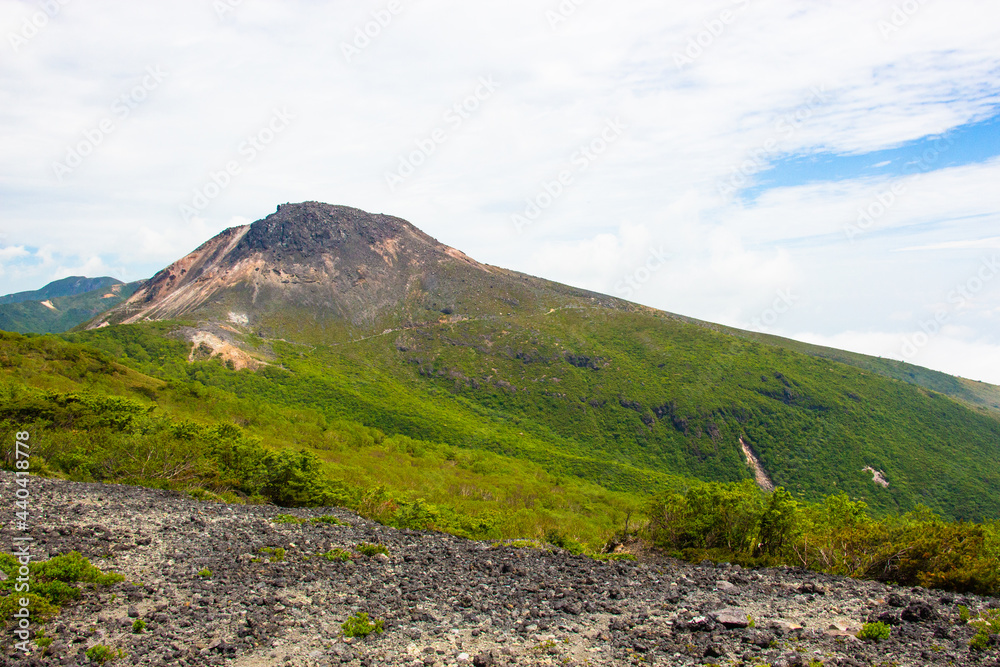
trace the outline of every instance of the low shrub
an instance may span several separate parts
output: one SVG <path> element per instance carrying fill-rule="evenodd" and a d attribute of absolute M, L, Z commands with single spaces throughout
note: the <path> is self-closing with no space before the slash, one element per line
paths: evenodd
<path fill-rule="evenodd" d="M 638 559 L 635 555 L 628 553 L 603 553 L 593 555 L 593 559 L 600 561 L 607 562 L 630 561 L 635 561 Z"/>
<path fill-rule="evenodd" d="M 968 622 L 978 630 L 970 642 L 970 649 L 978 651 L 984 651 L 990 646 L 990 635 L 1000 634 L 1000 609 L 990 609 L 980 612 L 979 617 Z"/>
<path fill-rule="evenodd" d="M 99 644 L 87 649 L 85 654 L 88 659 L 96 663 L 101 665 L 119 658 L 124 657 L 125 653 L 120 649 L 113 649 L 105 645 Z"/>
<path fill-rule="evenodd" d="M 276 548 L 268 547 L 262 547 L 259 551 L 259 553 L 267 555 L 270 562 L 284 562 L 286 553 L 285 549 L 280 547 Z"/>
<path fill-rule="evenodd" d="M 387 547 L 381 544 L 360 543 L 355 546 L 355 550 L 366 556 L 371 557 L 377 554 L 383 554 L 388 555 L 389 551 Z"/>
<path fill-rule="evenodd" d="M 384 622 L 380 619 L 371 622 L 367 613 L 363 612 L 359 612 L 348 618 L 342 625 L 342 630 L 345 637 L 366 637 L 371 634 L 381 634 L 384 630 Z"/>
<path fill-rule="evenodd" d="M 320 555 L 330 561 L 343 562 L 351 562 L 353 554 L 347 550 L 339 548 L 334 548 L 327 552 Z"/>
<path fill-rule="evenodd" d="M 343 521 L 332 515 L 327 514 L 312 518 L 308 520 L 312 523 L 321 523 L 338 526 L 349 525 Z"/>
<path fill-rule="evenodd" d="M 106 573 L 94 566 L 78 552 L 55 556 L 45 561 L 31 562 L 29 567 L 32 584 L 30 593 L 14 595 L 14 588 L 17 582 L 18 561 L 12 554 L 0 553 L 0 568 L 8 577 L 0 583 L 0 614 L 7 620 L 19 607 L 19 598 L 26 597 L 29 601 L 29 610 L 33 618 L 44 622 L 59 613 L 60 606 L 81 596 L 81 591 L 76 584 L 87 583 L 99 586 L 108 586 L 123 580 L 122 576 L 116 573 Z"/>
<path fill-rule="evenodd" d="M 857 634 L 858 638 L 865 641 L 877 641 L 886 640 L 890 637 L 891 631 L 891 627 L 883 622 L 873 622 L 871 623 L 865 623 Z"/>

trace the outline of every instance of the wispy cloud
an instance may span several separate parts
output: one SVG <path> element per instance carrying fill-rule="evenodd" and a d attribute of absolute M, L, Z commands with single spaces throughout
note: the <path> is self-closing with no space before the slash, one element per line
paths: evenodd
<path fill-rule="evenodd" d="M 388 3 L 228 2 L 220 15 L 209 2 L 136 3 L 70 2 L 33 39 L 0 57 L 0 246 L 48 249 L 46 254 L 5 258 L 1 292 L 35 288 L 61 270 L 119 270 L 130 277 L 147 276 L 238 219 L 257 219 L 284 202 L 316 199 L 400 215 L 478 259 L 610 292 L 650 261 L 650 247 L 663 248 L 671 259 L 632 292 L 636 300 L 711 320 L 746 326 L 790 286 L 801 299 L 775 326 L 778 332 L 895 331 L 888 313 L 921 312 L 962 275 L 970 255 L 993 248 L 974 244 L 995 238 L 1000 206 L 993 193 L 1000 171 L 996 160 L 960 166 L 931 165 L 887 206 L 878 199 L 898 180 L 865 168 L 836 181 L 762 189 L 752 201 L 722 200 L 719 185 L 743 170 L 750 188 L 775 160 L 820 155 L 864 155 L 921 140 L 992 117 L 1000 106 L 1000 4 L 986 0 L 928 3 L 887 32 L 895 0 L 790 3 L 785 0 L 587 3 L 552 20 L 553 2 L 460 3 L 455 0 L 399 0 L 400 11 L 380 23 Z M 578 173 L 538 220 L 518 234 L 511 222 L 610 118 L 629 125 L 609 150 Z M 441 125 L 443 113 L 474 91 L 483 76 L 503 85 L 434 147 L 434 152 L 398 188 L 387 188 L 385 175 Z M 170 74 L 60 182 L 52 167 L 78 148 L 154 64 Z M 251 137 L 258 136 L 275 108 L 294 112 L 293 123 L 200 208 L 191 205 Z M 0 0 L 0 37 L 16 30 L 37 7 L 34 3 Z M 679 68 L 674 58 L 707 29 L 712 39 L 697 58 Z M 991 295 L 983 292 L 975 317 L 964 323 L 998 344 L 985 319 Z M 880 204 L 885 209 L 850 242 L 843 229 Z M 933 260 L 891 251 L 899 248 L 936 250 Z M 380 26 L 363 49 L 356 42 L 372 20 Z M 197 210 L 186 220 L 178 211 L 183 204 Z M 737 16 L 713 32 L 728 10 Z M 344 43 L 360 50 L 345 58 Z"/>
<path fill-rule="evenodd" d="M 1000 236 L 973 240 L 964 240 L 945 242 L 918 246 L 914 246 L 898 249 L 902 251 L 936 250 L 959 249 L 1000 249 Z"/>

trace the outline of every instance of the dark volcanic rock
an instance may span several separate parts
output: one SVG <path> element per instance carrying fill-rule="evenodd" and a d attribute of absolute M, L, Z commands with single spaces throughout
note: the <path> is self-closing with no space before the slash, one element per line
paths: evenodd
<path fill-rule="evenodd" d="M 954 599 L 918 589 L 905 592 L 877 583 L 830 577 L 787 567 L 754 571 L 707 563 L 695 566 L 664 558 L 606 564 L 570 554 L 468 541 L 441 534 L 386 529 L 340 509 L 284 510 L 273 507 L 204 504 L 174 493 L 116 485 L 78 484 L 32 477 L 30 481 L 36 558 L 78 550 L 100 567 L 121 572 L 127 580 L 107 589 L 87 590 L 45 629 L 54 640 L 46 656 L 25 657 L 6 647 L 1 665 L 85 665 L 87 648 L 100 643 L 125 652 L 115 665 L 221 665 L 256 666 L 468 665 L 486 667 L 513 665 L 699 665 L 704 664 L 839 665 L 994 665 L 1000 657 L 994 638 L 984 652 L 968 651 L 974 628 L 958 622 L 958 603 L 980 611 L 996 601 L 970 596 Z M 340 623 L 359 611 L 384 622 L 385 633 L 364 638 L 343 638 Z M 896 623 L 889 641 L 865 644 L 853 637 L 865 619 L 886 615 Z M 325 559 L 332 548 L 351 549 L 360 542 L 384 543 L 388 557 L 355 556 L 350 563 Z M 274 523 L 279 512 L 304 518 L 333 514 L 350 525 Z M 13 475 L 1 473 L 4 497 L 13 497 Z M 144 633 L 131 632 L 136 618 L 146 622 Z M 737 590 L 720 590 L 719 581 L 736 582 Z M 285 549 L 284 559 L 272 558 L 267 549 Z M 1 538 L 11 544 L 9 526 Z"/>

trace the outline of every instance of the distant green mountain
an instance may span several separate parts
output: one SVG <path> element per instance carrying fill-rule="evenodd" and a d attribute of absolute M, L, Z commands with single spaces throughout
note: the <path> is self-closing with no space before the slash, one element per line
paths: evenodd
<path fill-rule="evenodd" d="M 0 296 L 0 304 L 20 303 L 30 301 L 40 301 L 60 297 L 79 295 L 97 290 L 109 288 L 114 285 L 124 284 L 120 281 L 111 277 L 89 278 L 81 276 L 72 276 L 51 282 L 39 290 L 29 291 Z"/>
<path fill-rule="evenodd" d="M 351 420 L 387 433 L 470 451 L 489 452 L 627 494 L 649 494 L 686 478 L 721 481 L 751 479 L 783 486 L 809 500 L 842 490 L 884 511 L 908 510 L 922 503 L 950 518 L 1000 517 L 1000 419 L 914 381 L 988 403 L 995 388 L 976 393 L 965 384 L 931 372 L 895 379 L 893 366 L 871 358 L 815 348 L 704 323 L 477 262 L 431 238 L 399 218 L 310 202 L 284 205 L 262 221 L 223 232 L 142 285 L 133 296 L 65 338 L 99 348 L 143 373 L 185 386 L 192 382 L 234 399 L 319 413 L 327 420 Z"/>
<path fill-rule="evenodd" d="M 21 333 L 59 333 L 71 329 L 116 305 L 133 294 L 140 284 L 139 282 L 126 284 L 111 277 L 95 278 L 71 277 L 50 283 L 40 290 L 9 295 L 0 298 L 0 329 Z"/>

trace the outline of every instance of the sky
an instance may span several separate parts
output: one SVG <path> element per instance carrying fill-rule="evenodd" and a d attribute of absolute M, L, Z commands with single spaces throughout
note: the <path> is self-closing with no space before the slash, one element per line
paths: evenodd
<path fill-rule="evenodd" d="M 179 0 L 141 3 L 98 0 L 0 0 L 0 293 L 30 290 L 67 275 L 110 275 L 125 281 L 146 278 L 226 228 L 264 218 L 281 203 L 314 200 L 396 215 L 479 260 L 701 319 L 904 361 L 1000 385 L 1000 5 L 993 0 L 724 0 L 717 2 L 566 0 L 483 2 L 388 0 L 325 3 L 312 0 Z"/>

